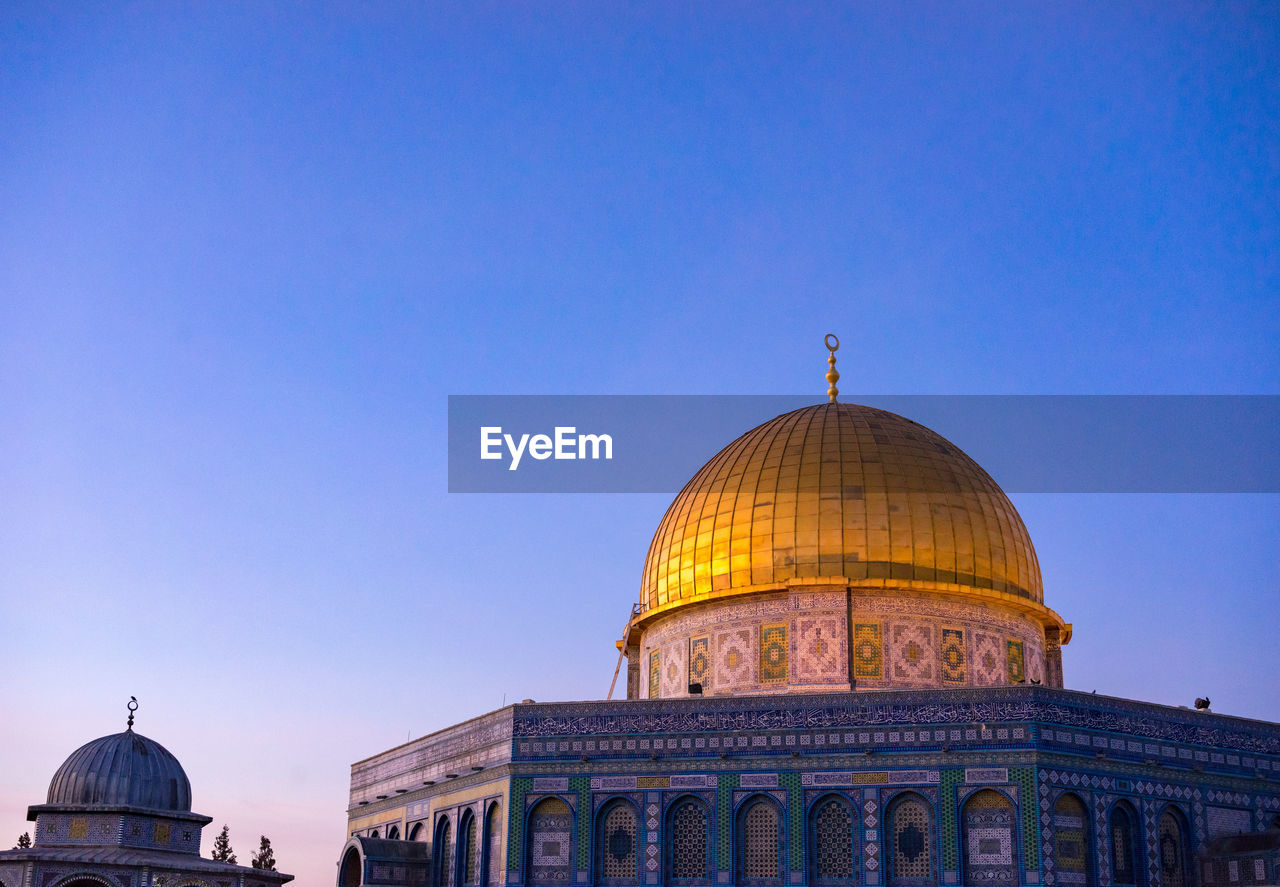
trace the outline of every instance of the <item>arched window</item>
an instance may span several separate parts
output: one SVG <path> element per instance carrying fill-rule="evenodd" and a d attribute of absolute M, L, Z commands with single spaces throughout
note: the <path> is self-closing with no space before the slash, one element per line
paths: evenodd
<path fill-rule="evenodd" d="M 1113 807 L 1110 817 L 1110 838 L 1112 862 L 1112 882 L 1119 887 L 1136 887 L 1137 882 L 1138 865 L 1136 851 L 1137 820 L 1131 807 L 1122 802 Z"/>
<path fill-rule="evenodd" d="M 616 800 L 603 808 L 598 820 L 596 857 L 599 883 L 612 885 L 633 884 L 639 883 L 639 864 L 638 817 L 635 806 L 624 800 Z"/>
<path fill-rule="evenodd" d="M 360 887 L 362 880 L 362 866 L 359 854 L 355 847 L 351 847 L 344 855 L 341 865 L 338 882 L 338 887 Z"/>
<path fill-rule="evenodd" d="M 433 849 L 436 875 L 435 883 L 436 887 L 453 887 L 453 875 L 454 869 L 453 862 L 454 850 L 450 823 L 447 817 L 442 817 L 437 824 L 435 842 Z"/>
<path fill-rule="evenodd" d="M 400 840 L 400 831 L 397 825 L 393 825 L 388 828 L 387 837 L 388 840 Z"/>
<path fill-rule="evenodd" d="M 535 806 L 530 814 L 527 849 L 528 867 L 527 885 L 561 885 L 570 883 L 572 879 L 573 819 L 572 811 L 565 802 L 557 798 L 546 798 Z"/>
<path fill-rule="evenodd" d="M 379 830 L 375 829 L 370 832 L 369 837 L 373 839 L 380 839 L 380 834 Z"/>
<path fill-rule="evenodd" d="M 971 887 L 984 887 L 1016 883 L 1018 870 L 1015 852 L 1014 807 L 1010 800 L 1001 793 L 991 789 L 983 789 L 970 796 L 963 808 L 965 883 Z"/>
<path fill-rule="evenodd" d="M 892 803 L 886 818 L 890 841 L 889 853 L 890 861 L 889 884 L 893 887 L 934 883 L 934 845 L 931 807 L 921 795 L 907 794 L 901 796 Z"/>
<path fill-rule="evenodd" d="M 462 813 L 459 830 L 460 842 L 459 848 L 461 855 L 459 870 L 462 875 L 462 884 L 467 885 L 475 885 L 477 881 L 479 858 L 479 848 L 476 818 L 470 809 Z"/>
<path fill-rule="evenodd" d="M 1056 879 L 1058 883 L 1075 887 L 1087 887 L 1089 866 L 1089 823 L 1087 811 L 1082 801 L 1074 794 L 1063 794 L 1054 806 L 1053 819 Z"/>
<path fill-rule="evenodd" d="M 500 857 L 501 849 L 501 821 L 499 804 L 491 803 L 486 814 L 485 843 L 483 860 L 482 883 L 488 885 L 498 885 L 502 883 L 503 864 Z"/>
<path fill-rule="evenodd" d="M 755 884 L 782 884 L 782 843 L 780 810 L 772 798 L 756 797 L 745 802 L 738 815 L 738 883 Z"/>
<path fill-rule="evenodd" d="M 691 798 L 684 798 L 671 808 L 668 831 L 669 865 L 669 879 L 681 883 L 709 882 L 710 849 L 709 844 L 708 814 L 705 805 Z"/>
<path fill-rule="evenodd" d="M 824 884 L 853 883 L 853 816 L 849 802 L 838 796 L 829 796 L 819 800 L 812 809 L 810 815 L 811 853 L 814 880 Z"/>
<path fill-rule="evenodd" d="M 410 829 L 408 840 L 417 842 L 425 839 L 425 830 L 423 824 L 419 822 L 414 824 Z"/>
<path fill-rule="evenodd" d="M 1159 861 L 1162 887 L 1186 887 L 1187 881 L 1185 822 L 1175 808 L 1167 808 L 1160 819 L 1158 829 L 1158 839 Z"/>

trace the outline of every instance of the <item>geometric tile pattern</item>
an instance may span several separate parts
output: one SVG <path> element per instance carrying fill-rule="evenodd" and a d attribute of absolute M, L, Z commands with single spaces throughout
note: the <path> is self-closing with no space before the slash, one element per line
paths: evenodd
<path fill-rule="evenodd" d="M 519 871 L 520 866 L 520 849 L 523 845 L 522 824 L 522 818 L 517 815 L 509 815 L 508 820 L 508 829 L 509 833 L 507 867 L 509 872 Z M 532 788 L 532 779 L 528 777 L 516 777 L 511 780 L 510 797 L 511 810 L 522 810 L 524 806 L 524 796 Z"/>
<path fill-rule="evenodd" d="M 797 648 L 796 678 L 803 682 L 834 682 L 842 679 L 847 661 L 843 637 L 843 622 L 831 617 L 817 618 L 800 618 L 796 620 Z"/>
<path fill-rule="evenodd" d="M 948 872 L 956 872 L 959 868 L 959 858 L 957 848 L 959 827 L 954 803 L 941 804 L 943 867 Z M 950 768 L 940 771 L 940 786 L 942 797 L 952 799 L 956 798 L 956 789 L 964 780 L 964 770 L 957 768 Z"/>
<path fill-rule="evenodd" d="M 748 628 L 738 628 L 717 632 L 715 643 L 715 674 L 713 679 L 716 687 L 732 686 L 752 683 L 752 674 L 754 663 L 754 633 Z"/>
<path fill-rule="evenodd" d="M 899 623 L 891 625 L 891 636 L 892 640 L 890 654 L 893 680 L 933 682 L 938 654 L 932 625 L 921 623 Z"/>
<path fill-rule="evenodd" d="M 732 797 L 740 782 L 740 775 L 736 773 L 723 773 L 718 776 L 717 809 L 717 868 L 724 873 L 731 869 L 731 843 Z"/>
<path fill-rule="evenodd" d="M 780 787 L 787 791 L 790 833 L 789 847 L 790 851 L 790 868 L 792 872 L 801 872 L 804 867 L 804 822 L 803 791 L 801 785 L 801 773 L 780 773 L 779 780 Z"/>
<path fill-rule="evenodd" d="M 965 641 L 963 630 L 951 628 L 942 628 L 941 633 L 941 677 L 944 682 L 959 683 L 965 683 L 967 678 Z"/>
<path fill-rule="evenodd" d="M 876 828 L 878 824 L 878 803 L 872 798 L 868 798 L 863 805 L 865 830 L 864 835 L 866 840 L 863 848 L 865 852 L 865 867 L 868 872 L 875 872 L 879 869 L 880 863 L 878 858 L 879 848 L 879 843 L 876 839 Z"/>
<path fill-rule="evenodd" d="M 591 856 L 590 835 L 590 816 L 584 814 L 577 819 L 576 847 L 577 851 L 577 870 L 582 871 L 588 868 Z M 578 809 L 589 812 L 591 795 L 590 776 L 579 775 L 569 778 L 569 789 L 578 795 Z"/>
<path fill-rule="evenodd" d="M 1016 884 L 1018 874 L 1013 841 L 1014 809 L 1010 801 L 1001 793 L 985 788 L 971 796 L 966 802 L 963 809 L 965 860 L 964 872 L 966 884 L 975 887 L 992 884 Z"/>
<path fill-rule="evenodd" d="M 687 657 L 690 649 L 687 641 L 679 639 L 663 645 L 661 655 L 661 682 L 660 693 L 663 698 L 668 698 L 687 695 L 687 680 L 688 672 Z"/>
<path fill-rule="evenodd" d="M 999 636 L 986 632 L 977 631 L 973 633 L 974 653 L 972 668 L 974 683 L 983 686 L 1002 684 L 1006 682 L 1002 644 Z"/>
<path fill-rule="evenodd" d="M 1035 802 L 1035 772 L 1033 768 L 1020 767 L 1009 769 L 1009 780 L 1018 786 L 1018 792 L 1015 798 L 1020 799 L 1019 806 L 1021 817 L 1023 848 L 1023 863 L 1027 871 L 1037 871 L 1041 868 L 1039 824 Z"/>
<path fill-rule="evenodd" d="M 531 812 L 529 827 L 529 882 L 539 884 L 569 884 L 572 879 L 572 812 L 566 803 L 558 798 L 551 797 L 541 801 Z"/>
<path fill-rule="evenodd" d="M 788 675 L 788 644 L 786 623 L 760 626 L 760 682 L 786 682 Z"/>
<path fill-rule="evenodd" d="M 854 625 L 853 644 L 854 678 L 883 679 L 883 665 L 881 635 L 882 630 L 880 623 L 859 623 Z"/>
<path fill-rule="evenodd" d="M 661 679 L 660 662 L 660 655 L 659 651 L 655 649 L 650 652 L 649 661 L 649 699 L 655 699 L 659 697 Z"/>
<path fill-rule="evenodd" d="M 1008 638 L 1007 645 L 1008 679 L 1010 683 L 1022 683 L 1025 679 L 1023 648 L 1023 642 Z"/>
<path fill-rule="evenodd" d="M 705 690 L 710 689 L 710 637 L 704 636 L 691 638 L 689 644 L 689 668 L 688 679 L 690 684 L 697 683 L 703 684 Z"/>

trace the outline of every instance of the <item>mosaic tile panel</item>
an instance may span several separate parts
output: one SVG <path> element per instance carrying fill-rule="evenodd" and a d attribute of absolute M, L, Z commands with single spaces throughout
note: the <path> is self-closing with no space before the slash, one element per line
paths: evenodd
<path fill-rule="evenodd" d="M 759 668 L 761 683 L 788 681 L 788 633 L 786 623 L 760 626 L 760 641 Z"/>
<path fill-rule="evenodd" d="M 569 790 L 577 794 L 577 808 L 585 813 L 577 818 L 576 850 L 577 862 L 577 868 L 580 872 L 589 868 L 590 854 L 590 817 L 584 812 L 590 810 L 590 776 L 580 775 L 569 778 Z"/>
<path fill-rule="evenodd" d="M 690 684 L 697 683 L 702 684 L 705 691 L 712 688 L 711 673 L 711 657 L 710 636 L 704 635 L 697 637 L 691 638 L 689 644 L 689 662 L 688 679 Z"/>
<path fill-rule="evenodd" d="M 969 668 L 974 684 L 981 686 L 999 685 L 1006 682 L 1007 674 L 1005 663 L 1005 652 L 1001 637 L 987 632 L 976 631 L 971 633 L 973 644 L 973 657 Z"/>
<path fill-rule="evenodd" d="M 730 870 L 732 861 L 731 852 L 732 799 L 734 791 L 740 785 L 740 776 L 734 772 L 719 775 L 717 797 L 717 868 L 724 873 Z"/>
<path fill-rule="evenodd" d="M 660 693 L 663 698 L 669 698 L 687 695 L 688 656 L 689 648 L 687 641 L 683 639 L 678 639 L 665 644 L 661 649 L 661 680 Z"/>
<path fill-rule="evenodd" d="M 890 631 L 891 642 L 890 657 L 892 678 L 903 682 L 932 683 L 935 678 L 935 666 L 938 656 L 934 626 L 926 623 L 899 623 L 891 624 Z"/>
<path fill-rule="evenodd" d="M 1038 870 L 1041 866 L 1039 824 L 1035 802 L 1035 772 L 1033 768 L 1009 768 L 1009 780 L 1018 786 L 1019 809 L 1021 816 L 1021 824 L 1024 866 L 1030 871 Z"/>
<path fill-rule="evenodd" d="M 749 627 L 716 632 L 714 656 L 715 668 L 713 679 L 717 687 L 731 687 L 753 683 L 753 674 L 755 649 L 755 634 Z"/>
<path fill-rule="evenodd" d="M 962 812 L 965 859 L 964 880 L 969 887 L 983 887 L 990 885 L 1016 885 L 1018 871 L 1014 848 L 1014 807 L 1005 796 L 993 790 L 985 789 L 972 794 L 964 805 Z"/>
<path fill-rule="evenodd" d="M 508 871 L 512 872 L 519 871 L 521 864 L 520 855 L 523 844 L 523 830 L 522 817 L 516 813 L 508 816 L 508 843 L 507 866 Z M 520 811 L 524 809 L 524 799 L 527 792 L 531 790 L 532 784 L 532 779 L 528 777 L 516 777 L 511 780 L 510 797 L 510 811 Z"/>
<path fill-rule="evenodd" d="M 573 842 L 573 816 L 568 804 L 557 798 L 547 798 L 534 807 L 529 819 L 529 869 L 527 883 L 537 885 L 556 885 L 572 883 Z"/>
<path fill-rule="evenodd" d="M 964 633 L 962 629 L 944 628 L 941 631 L 941 663 L 940 670 L 942 681 L 950 683 L 965 683 L 967 679 L 967 663 Z"/>
<path fill-rule="evenodd" d="M 649 699 L 655 699 L 659 697 L 661 682 L 660 659 L 660 651 L 655 649 L 650 652 L 649 657 Z"/>
<path fill-rule="evenodd" d="M 943 841 L 942 845 L 944 870 L 954 872 L 959 869 L 958 838 L 958 826 L 955 803 L 957 796 L 957 787 L 964 782 L 964 769 L 952 768 L 942 770 L 940 776 L 941 797 L 947 799 L 940 806 Z"/>
<path fill-rule="evenodd" d="M 801 773 L 784 773 L 779 775 L 779 784 L 787 793 L 787 807 L 789 823 L 790 870 L 798 872 L 804 868 L 804 827 L 803 793 Z"/>
<path fill-rule="evenodd" d="M 1007 676 L 1010 683 L 1021 683 L 1025 680 L 1024 653 L 1023 643 L 1019 640 L 1007 639 Z"/>
<path fill-rule="evenodd" d="M 796 663 L 794 680 L 806 683 L 843 683 L 846 678 L 847 660 L 844 620 L 831 617 L 814 618 L 802 617 L 795 620 Z"/>
<path fill-rule="evenodd" d="M 858 623 L 854 625 L 853 644 L 854 678 L 883 679 L 882 630 L 880 623 Z"/>
<path fill-rule="evenodd" d="M 1088 863 L 1088 814 L 1083 804 L 1075 795 L 1063 794 L 1054 806 L 1052 817 L 1054 860 L 1054 875 L 1057 883 L 1068 885 L 1084 885 L 1087 879 Z"/>

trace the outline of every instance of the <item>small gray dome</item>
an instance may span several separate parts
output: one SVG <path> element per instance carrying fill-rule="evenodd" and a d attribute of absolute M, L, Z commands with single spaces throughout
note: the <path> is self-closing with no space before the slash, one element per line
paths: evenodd
<path fill-rule="evenodd" d="M 189 780 L 175 756 L 157 742 L 128 730 L 89 742 L 71 754 L 53 776 L 48 793 L 48 804 L 62 806 L 100 805 L 123 806 L 155 810 L 191 812 L 191 793 Z"/>

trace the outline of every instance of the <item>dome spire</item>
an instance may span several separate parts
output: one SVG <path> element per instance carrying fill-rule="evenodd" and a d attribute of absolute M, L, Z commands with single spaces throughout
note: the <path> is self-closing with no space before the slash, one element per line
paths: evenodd
<path fill-rule="evenodd" d="M 131 695 L 127 708 L 129 712 L 127 723 L 127 731 L 131 733 L 134 720 L 134 713 L 138 707 L 137 698 Z"/>
<path fill-rule="evenodd" d="M 834 334 L 827 334 L 824 341 L 830 353 L 828 359 L 829 369 L 825 377 L 829 384 L 828 392 L 829 402 L 833 404 L 837 402 L 838 391 L 836 384 L 839 378 L 839 373 L 835 368 L 836 360 L 835 353 L 839 347 L 839 338 Z"/>

